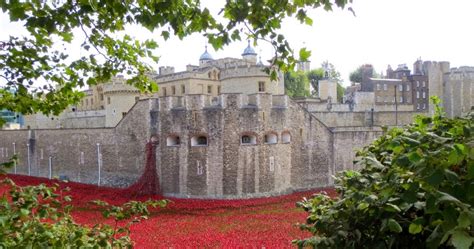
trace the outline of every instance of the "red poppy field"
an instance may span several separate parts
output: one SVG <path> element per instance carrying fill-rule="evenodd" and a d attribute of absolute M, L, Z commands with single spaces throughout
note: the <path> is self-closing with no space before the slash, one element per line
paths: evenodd
<path fill-rule="evenodd" d="M 308 197 L 321 190 L 315 190 L 277 197 L 242 200 L 199 200 L 166 198 L 172 201 L 167 207 L 159 209 L 153 209 L 149 218 L 131 227 L 131 237 L 135 244 L 135 248 L 284 248 L 295 247 L 290 243 L 294 239 L 306 237 L 310 234 L 299 229 L 296 223 L 304 223 L 307 215 L 303 210 L 296 208 L 295 203 L 304 197 Z M 84 224 L 92 224 L 106 222 L 97 209 L 93 209 L 88 206 L 90 201 L 99 199 L 116 205 L 131 200 L 120 189 L 106 188 L 101 188 L 91 185 L 60 182 L 60 187 L 68 187 L 72 190 L 67 194 L 72 196 L 72 203 L 75 207 L 73 214 L 76 222 Z M 15 175 L 9 175 L 19 186 L 54 182 L 47 179 Z M 163 199 L 159 196 L 145 196 L 138 198 L 139 200 L 156 199 Z M 5 186 L 0 186 L 0 194 L 6 191 Z M 327 190 L 332 196 L 336 193 L 332 190 Z"/>

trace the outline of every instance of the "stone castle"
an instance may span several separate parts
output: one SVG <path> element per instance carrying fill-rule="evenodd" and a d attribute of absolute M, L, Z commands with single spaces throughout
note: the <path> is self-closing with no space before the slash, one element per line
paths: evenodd
<path fill-rule="evenodd" d="M 185 71 L 175 73 L 172 67 L 161 67 L 158 74 L 154 76 L 160 87 L 159 95 L 145 96 L 128 87 L 120 78 L 110 83 L 93 87 L 80 105 L 73 107 L 59 117 L 24 117 L 30 129 L 0 131 L 0 161 L 6 160 L 14 153 L 21 159 L 11 172 L 46 177 L 58 177 L 75 181 L 108 186 L 125 187 L 136 181 L 145 169 L 144 156 L 145 144 L 153 137 L 157 139 L 156 162 L 161 189 L 166 196 L 206 198 L 242 198 L 275 195 L 301 190 L 332 185 L 332 174 L 345 169 L 353 169 L 354 150 L 369 143 L 382 134 L 381 125 L 398 125 L 411 122 L 413 115 L 420 113 L 408 103 L 398 105 L 395 116 L 391 103 L 376 104 L 374 92 L 357 92 L 349 104 L 335 103 L 335 83 L 328 78 L 320 82 L 320 98 L 293 100 L 284 94 L 283 77 L 274 82 L 262 71 L 263 65 L 249 44 L 242 55 L 242 59 L 227 58 L 214 60 L 206 50 L 201 57 L 199 66 L 189 65 Z M 439 87 L 434 85 L 452 78 L 440 70 L 439 74 L 429 73 L 430 91 Z M 472 81 L 457 79 L 471 94 L 460 101 L 472 106 Z M 444 85 L 439 91 L 451 93 L 455 90 Z M 433 62 L 433 68 L 443 69 Z"/>

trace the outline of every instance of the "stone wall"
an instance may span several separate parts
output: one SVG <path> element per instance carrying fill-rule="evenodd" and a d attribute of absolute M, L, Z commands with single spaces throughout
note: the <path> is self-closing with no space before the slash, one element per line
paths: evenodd
<path fill-rule="evenodd" d="M 13 152 L 13 142 L 20 159 L 17 168 L 17 173 L 45 177 L 58 177 L 65 178 L 75 181 L 93 184 L 99 184 L 99 164 L 101 164 L 101 175 L 100 184 L 110 186 L 126 186 L 136 180 L 142 173 L 144 166 L 144 146 L 150 135 L 149 129 L 151 100 L 144 100 L 136 104 L 132 113 L 127 114 L 116 128 L 66 129 L 48 129 L 5 131 L 0 131 L 0 161 L 6 161 Z M 9 172 L 14 173 L 14 168 Z"/>
<path fill-rule="evenodd" d="M 333 140 L 334 162 L 334 172 L 338 172 L 344 170 L 358 170 L 358 168 L 355 168 L 353 162 L 356 152 L 364 146 L 368 144 L 383 134 L 382 129 L 378 127 L 368 128 L 370 127 L 342 127 L 338 128 L 332 128 L 333 136 Z"/>
<path fill-rule="evenodd" d="M 396 116 L 394 111 L 381 111 L 373 113 L 373 124 L 372 121 L 371 111 L 359 112 L 316 112 L 311 112 L 314 116 L 329 127 L 353 127 L 376 126 L 388 126 L 403 125 L 408 124 L 413 122 L 413 118 L 417 115 L 423 114 L 427 114 L 425 113 L 410 111 L 398 112 Z"/>
<path fill-rule="evenodd" d="M 320 187 L 329 185 L 331 172 L 331 132 L 310 114 L 284 96 L 273 96 L 269 94 L 256 94 L 248 96 L 237 94 L 223 94 L 213 102 L 209 102 L 208 97 L 201 95 L 190 95 L 178 100 L 173 97 L 161 99 L 155 127 L 159 130 L 160 143 L 158 167 L 163 192 L 168 195 L 190 197 L 248 197 L 290 192 L 296 189 Z M 192 146 L 193 136 L 205 136 L 208 140 L 207 146 Z M 255 144 L 242 144 L 242 138 L 245 134 L 255 138 Z M 167 145 L 167 138 L 179 136 L 180 145 Z M 265 135 L 275 134 L 277 138 L 276 143 L 265 143 Z M 291 142 L 285 143 L 282 139 L 282 134 L 290 134 Z"/>
<path fill-rule="evenodd" d="M 454 68 L 450 70 L 449 76 L 447 76 L 447 80 L 444 85 L 444 108 L 446 112 L 449 117 L 460 116 L 469 112 L 474 105 L 474 67 L 462 67 L 458 68 Z"/>
<path fill-rule="evenodd" d="M 20 159 L 16 173 L 47 177 L 55 176 L 81 182 L 109 186 L 125 187 L 136 181 L 144 170 L 144 146 L 152 135 L 158 137 L 157 158 L 157 169 L 163 194 L 170 196 L 205 198 L 243 198 L 281 194 L 299 190 L 333 185 L 331 176 L 337 170 L 351 168 L 354 148 L 368 143 L 380 134 L 379 130 L 361 129 L 331 130 L 312 114 L 284 95 L 275 96 L 263 93 L 250 95 L 234 94 L 223 94 L 217 97 L 205 95 L 189 95 L 182 97 L 168 97 L 138 101 L 130 111 L 114 128 L 80 129 L 59 129 L 0 131 L 0 160 L 5 161 L 12 153 L 13 142 Z M 199 137 L 206 137 L 206 143 L 194 146 Z"/>

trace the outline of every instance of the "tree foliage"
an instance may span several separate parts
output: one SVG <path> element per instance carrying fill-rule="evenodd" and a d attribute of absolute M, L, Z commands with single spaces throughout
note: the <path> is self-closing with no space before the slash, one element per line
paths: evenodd
<path fill-rule="evenodd" d="M 340 73 L 335 67 L 333 64 L 327 61 L 325 61 L 321 64 L 321 68 L 328 71 L 328 78 L 334 81 L 339 84 L 341 84 L 343 80 L 342 79 Z"/>
<path fill-rule="evenodd" d="M 303 207 L 309 214 L 306 225 L 300 227 L 312 233 L 312 237 L 295 241 L 299 247 L 311 246 L 317 248 L 426 248 L 472 248 L 474 239 L 474 114 L 462 118 L 449 119 L 442 116 L 438 106 L 436 114 L 432 117 L 418 117 L 414 123 L 403 129 L 399 128 L 393 129 L 358 153 L 357 165 L 363 168 L 359 171 L 348 171 L 340 173 L 336 178 L 336 188 L 340 196 L 332 199 L 325 195 L 317 195 L 299 202 L 298 206 Z"/>
<path fill-rule="evenodd" d="M 142 1 L 132 0 L 118 1 L 96 0 L 61 1 L 10 1 L 0 0 L 0 9 L 9 15 L 11 22 L 21 22 L 28 32 L 27 36 L 12 36 L 6 41 L 0 41 L 0 71 L 6 87 L 0 89 L 0 108 L 27 114 L 38 112 L 57 115 L 69 105 L 78 102 L 83 94 L 77 88 L 106 81 L 118 73 L 126 73 L 132 77 L 127 82 L 143 91 L 157 91 L 157 84 L 146 76 L 152 67 L 145 61 L 150 60 L 155 62 L 159 59 L 154 50 L 159 46 L 154 40 L 141 41 L 123 33 L 126 27 L 132 25 L 142 26 L 157 34 L 166 40 L 173 34 L 181 39 L 195 33 L 204 34 L 215 49 L 219 49 L 231 42 L 246 39 L 269 42 L 275 49 L 274 65 L 285 71 L 294 67 L 295 60 L 293 51 L 283 34 L 279 32 L 284 18 L 294 18 L 304 24 L 311 25 L 313 20 L 306 14 L 310 9 L 321 8 L 330 11 L 336 7 L 344 8 L 353 0 L 328 0 L 290 1 L 273 0 L 265 1 L 255 0 L 249 1 L 239 0 L 227 1 L 218 14 L 212 14 L 197 1 L 174 0 L 170 1 Z M 64 48 L 64 44 L 83 38 L 80 48 L 86 52 L 79 58 L 69 58 L 69 53 Z M 304 48 L 299 51 L 300 60 L 305 60 L 311 54 Z M 273 67 L 267 71 L 276 79 L 276 72 Z"/>
<path fill-rule="evenodd" d="M 342 103 L 344 94 L 345 93 L 345 89 L 342 85 L 338 83 L 337 86 L 337 101 L 338 103 Z"/>
<path fill-rule="evenodd" d="M 350 73 L 349 78 L 351 82 L 357 83 L 361 83 L 363 79 L 363 72 L 362 65 L 355 70 Z"/>
<path fill-rule="evenodd" d="M 317 96 L 318 94 L 319 81 L 323 79 L 324 77 L 324 73 L 325 73 L 323 68 L 318 68 L 316 69 L 310 70 L 306 75 L 310 84 L 312 85 L 313 91 L 310 95 Z"/>
<path fill-rule="evenodd" d="M 308 78 L 306 74 L 300 71 L 296 72 L 289 72 L 285 73 L 284 80 L 285 88 L 285 92 L 288 96 L 293 97 L 306 97 L 310 96 L 309 82 Z"/>

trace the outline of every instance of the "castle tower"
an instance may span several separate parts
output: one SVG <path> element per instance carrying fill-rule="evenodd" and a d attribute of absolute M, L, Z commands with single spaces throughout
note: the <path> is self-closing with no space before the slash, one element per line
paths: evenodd
<path fill-rule="evenodd" d="M 248 40 L 248 45 L 245 49 L 242 54 L 243 59 L 248 62 L 251 62 L 252 64 L 256 64 L 257 60 L 257 54 L 253 48 L 252 48 L 250 44 L 250 40 Z"/>
<path fill-rule="evenodd" d="M 424 61 L 423 64 L 423 70 L 428 77 L 429 89 L 429 97 L 437 96 L 442 99 L 444 98 L 445 94 L 444 90 L 444 86 L 443 86 L 447 79 L 450 69 L 450 63 L 445 61 L 440 62 L 430 61 Z M 433 114 L 434 110 L 434 106 L 430 103 L 429 108 L 430 114 Z"/>
<path fill-rule="evenodd" d="M 418 58 L 413 65 L 413 74 L 416 75 L 424 75 L 423 66 L 423 60 L 422 62 L 421 58 Z"/>
<path fill-rule="evenodd" d="M 393 70 L 389 64 L 386 71 L 386 78 L 388 79 L 392 79 L 394 78 L 394 74 Z"/>
<path fill-rule="evenodd" d="M 205 47 L 205 52 L 200 56 L 199 61 L 199 65 L 202 66 L 206 64 L 208 62 L 213 60 L 213 58 L 211 54 L 207 51 L 207 44 Z"/>
<path fill-rule="evenodd" d="M 297 70 L 300 71 L 305 72 L 309 72 L 310 70 L 310 61 L 298 61 L 297 64 Z"/>
<path fill-rule="evenodd" d="M 332 99 L 333 102 L 337 100 L 337 84 L 335 81 L 328 78 L 323 78 L 325 79 L 320 80 L 318 84 L 318 91 L 319 97 L 321 100 L 325 100 Z"/>

